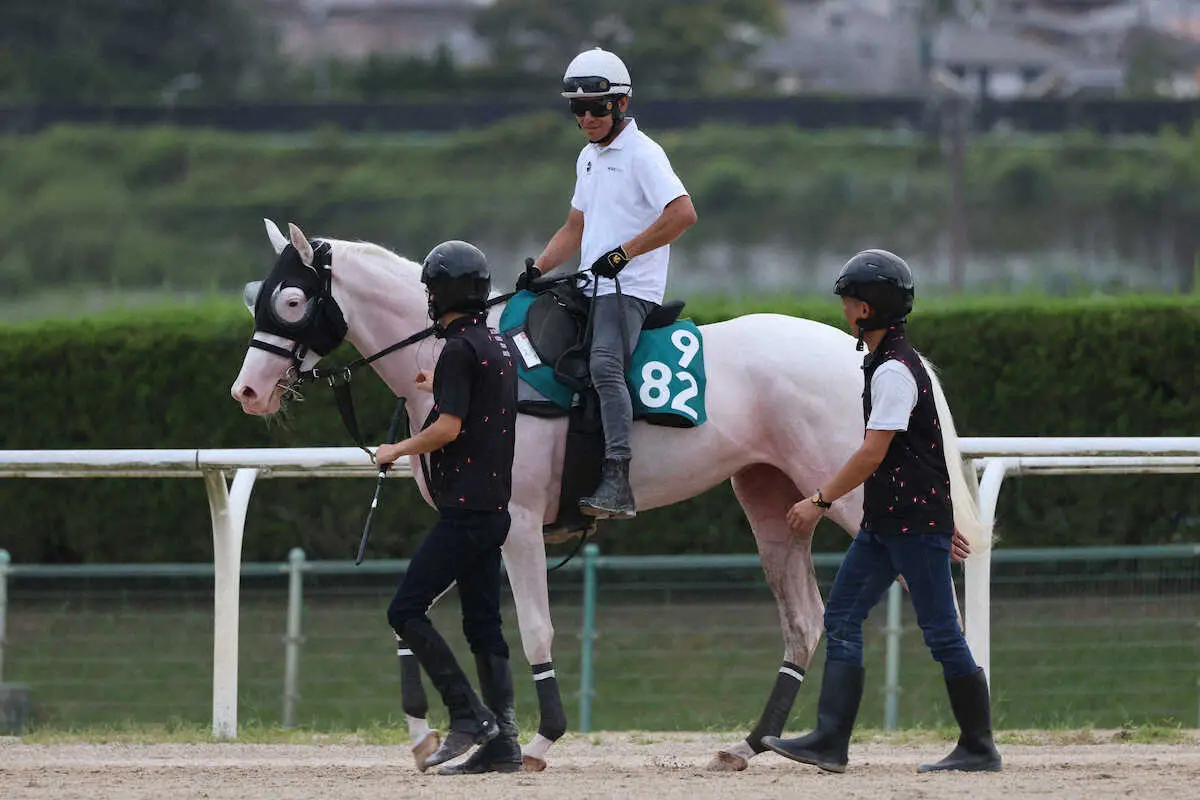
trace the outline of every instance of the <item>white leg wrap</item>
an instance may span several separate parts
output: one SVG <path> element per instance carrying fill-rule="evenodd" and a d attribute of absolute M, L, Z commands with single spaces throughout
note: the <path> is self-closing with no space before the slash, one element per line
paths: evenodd
<path fill-rule="evenodd" d="M 415 745 L 417 744 L 432 732 L 426 719 L 406 715 L 407 724 L 411 742 Z"/>
<path fill-rule="evenodd" d="M 545 755 L 554 742 L 544 737 L 540 734 L 536 734 L 529 744 L 525 746 L 523 751 L 524 755 L 544 760 Z"/>

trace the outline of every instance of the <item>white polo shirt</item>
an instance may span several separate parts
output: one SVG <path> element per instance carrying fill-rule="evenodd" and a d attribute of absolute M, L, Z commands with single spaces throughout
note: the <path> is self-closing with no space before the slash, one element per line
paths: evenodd
<path fill-rule="evenodd" d="M 604 253 L 623 244 L 650 227 L 669 203 L 687 192 L 661 147 L 638 129 L 633 118 L 607 147 L 588 143 L 577 158 L 577 179 L 571 205 L 584 214 L 585 220 L 581 246 L 581 269 L 587 269 Z M 619 275 L 621 293 L 661 304 L 665 293 L 669 258 L 669 245 L 632 258 Z M 613 281 L 600 278 L 597 294 L 615 293 Z"/>

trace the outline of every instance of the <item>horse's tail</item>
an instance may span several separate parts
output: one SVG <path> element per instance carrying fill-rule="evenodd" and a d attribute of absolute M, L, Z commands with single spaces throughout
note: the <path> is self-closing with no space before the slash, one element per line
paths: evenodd
<path fill-rule="evenodd" d="M 984 524 L 980 517 L 977 495 L 977 485 L 973 478 L 968 480 L 964 467 L 953 418 L 934 366 L 922 356 L 922 361 L 931 379 L 935 405 L 942 432 L 944 453 L 950 478 L 954 520 L 957 528 L 966 537 L 973 547 L 982 548 L 990 547 L 992 540 L 992 526 Z"/>

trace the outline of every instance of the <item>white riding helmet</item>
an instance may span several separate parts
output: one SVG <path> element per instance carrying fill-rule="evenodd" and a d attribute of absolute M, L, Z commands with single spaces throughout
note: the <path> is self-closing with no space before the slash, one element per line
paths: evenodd
<path fill-rule="evenodd" d="M 621 59 L 613 53 L 598 47 L 578 54 L 569 64 L 564 74 L 561 96 L 565 98 L 588 98 L 618 95 L 631 96 L 632 89 L 629 71 Z"/>

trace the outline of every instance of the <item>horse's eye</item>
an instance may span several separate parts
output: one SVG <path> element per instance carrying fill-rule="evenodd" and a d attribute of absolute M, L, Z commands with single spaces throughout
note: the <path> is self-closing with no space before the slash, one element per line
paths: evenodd
<path fill-rule="evenodd" d="M 290 323 L 300 323 L 307 308 L 307 299 L 300 289 L 290 287 L 283 290 L 275 301 L 276 313 L 282 321 Z"/>

